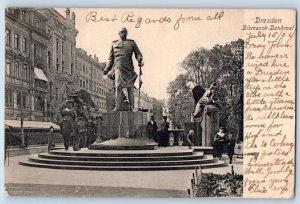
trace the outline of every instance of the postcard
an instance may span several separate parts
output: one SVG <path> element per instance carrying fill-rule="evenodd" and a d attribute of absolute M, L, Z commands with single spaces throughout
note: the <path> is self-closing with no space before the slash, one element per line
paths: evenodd
<path fill-rule="evenodd" d="M 222 197 L 237 198 L 294 198 L 295 165 L 296 35 L 296 11 L 292 9 L 187 9 L 87 8 L 6 8 L 5 13 L 5 188 L 5 194 L 11 196 L 127 197 L 162 197 L 185 198 Z"/>

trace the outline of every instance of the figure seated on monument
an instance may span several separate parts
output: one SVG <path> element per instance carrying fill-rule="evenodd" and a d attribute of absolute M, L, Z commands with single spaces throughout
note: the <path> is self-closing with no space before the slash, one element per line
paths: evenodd
<path fill-rule="evenodd" d="M 204 109 L 206 105 L 214 105 L 219 108 L 219 106 L 213 98 L 214 94 L 214 90 L 216 86 L 216 84 L 214 81 L 206 91 L 202 86 L 198 85 L 194 87 L 192 91 L 193 93 L 193 97 L 195 101 L 196 105 L 195 110 L 193 116 L 195 118 L 201 118 L 201 120 L 202 120 Z"/>
<path fill-rule="evenodd" d="M 61 109 L 61 110 L 67 108 L 75 112 L 75 118 L 80 117 L 78 116 L 84 117 L 87 121 L 89 118 L 90 107 L 91 108 L 95 108 L 95 105 L 89 94 L 86 90 L 80 89 L 79 91 L 75 89 L 74 88 L 72 85 L 73 82 L 72 81 L 68 81 L 68 82 L 66 85 L 66 93 L 68 97 L 68 98 L 64 103 Z"/>

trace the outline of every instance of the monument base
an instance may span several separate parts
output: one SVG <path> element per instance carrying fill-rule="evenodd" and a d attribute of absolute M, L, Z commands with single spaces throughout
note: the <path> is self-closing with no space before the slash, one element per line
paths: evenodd
<path fill-rule="evenodd" d="M 90 149 L 113 150 L 152 150 L 156 145 L 153 138 L 149 138 L 149 135 L 147 131 L 147 113 L 143 112 L 114 111 L 114 112 L 103 113 L 103 122 L 101 126 L 101 138 L 106 138 L 107 141 L 97 143 L 89 146 Z"/>
<path fill-rule="evenodd" d="M 204 146 L 211 147 L 213 143 L 213 139 L 219 129 L 219 108 L 213 105 L 206 105 L 204 110 L 203 117 L 202 122 L 201 120 L 202 136 L 202 143 L 201 141 L 202 146 Z"/>
<path fill-rule="evenodd" d="M 119 138 L 111 140 L 110 140 L 100 143 L 93 144 L 89 146 L 89 149 L 98 150 L 154 150 L 156 145 L 158 145 L 156 143 L 150 140 L 131 139 L 129 138 Z"/>

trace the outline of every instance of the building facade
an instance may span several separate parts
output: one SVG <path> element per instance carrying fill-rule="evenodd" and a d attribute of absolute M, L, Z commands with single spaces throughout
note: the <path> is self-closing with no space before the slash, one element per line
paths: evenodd
<path fill-rule="evenodd" d="M 99 63 L 99 59 L 96 55 L 92 56 L 93 55 L 88 55 L 86 51 L 80 48 L 76 50 L 76 66 L 75 73 L 76 77 L 75 82 L 76 86 L 80 89 L 83 89 L 89 92 L 94 102 L 97 107 L 94 111 L 92 109 L 93 115 L 98 115 L 104 112 L 107 112 L 106 96 L 112 89 L 113 85 L 113 81 L 109 79 L 103 79 L 103 71 L 105 67 L 105 63 Z"/>
<path fill-rule="evenodd" d="M 70 10 L 66 9 L 65 13 L 65 17 L 63 16 L 54 9 L 38 9 L 37 11 L 47 19 L 46 28 L 46 32 L 50 37 L 47 43 L 47 53 L 45 54 L 46 58 L 47 65 L 44 70 L 45 73 L 48 79 L 48 85 L 47 106 L 48 116 L 51 121 L 58 122 L 60 118 L 59 110 L 62 102 L 66 100 L 65 88 L 65 84 L 69 81 L 74 81 L 75 71 L 76 43 L 76 36 L 78 35 L 78 31 L 75 27 L 75 16 L 74 12 L 70 16 Z"/>
<path fill-rule="evenodd" d="M 5 36 L 5 107 L 6 105 L 5 115 L 7 119 L 12 119 L 19 120 L 22 118 L 25 120 L 34 120 L 47 121 L 48 117 L 47 110 L 47 105 L 48 84 L 43 71 L 46 69 L 47 61 L 46 57 L 47 43 L 50 37 L 46 32 L 46 25 L 47 19 L 36 10 L 34 9 L 26 9 L 8 8 L 5 12 L 6 17 Z"/>

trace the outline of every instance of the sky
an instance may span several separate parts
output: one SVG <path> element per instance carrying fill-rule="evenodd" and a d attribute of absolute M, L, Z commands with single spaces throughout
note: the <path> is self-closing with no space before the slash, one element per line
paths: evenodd
<path fill-rule="evenodd" d="M 241 10 L 224 10 L 222 15 L 222 9 L 197 9 L 102 9 L 88 8 L 82 9 L 70 8 L 71 12 L 75 11 L 76 19 L 76 28 L 79 32 L 76 41 L 77 47 L 86 50 L 89 55 L 96 54 L 101 62 L 107 61 L 111 46 L 113 41 L 119 39 L 118 32 L 122 27 L 128 28 L 128 39 L 134 39 L 143 55 L 144 61 L 143 74 L 142 78 L 143 82 L 143 86 L 142 90 L 150 96 L 159 99 L 167 99 L 167 88 L 170 82 L 175 79 L 178 74 L 183 71 L 179 65 L 190 52 L 200 47 L 211 48 L 216 44 L 224 44 L 242 37 L 243 14 Z M 214 17 L 217 12 L 221 15 L 220 19 L 210 20 L 206 20 L 208 16 Z M 58 12 L 65 16 L 65 8 L 57 8 Z M 137 22 L 124 22 L 126 19 L 135 21 Z M 161 19 L 162 23 L 152 22 Z M 137 64 L 135 63 L 136 72 L 138 72 Z M 118 20 L 111 21 L 114 17 Z M 91 21 L 96 18 L 97 22 Z M 131 18 L 126 18 L 129 14 Z M 140 26 L 138 23 L 140 19 Z"/>

